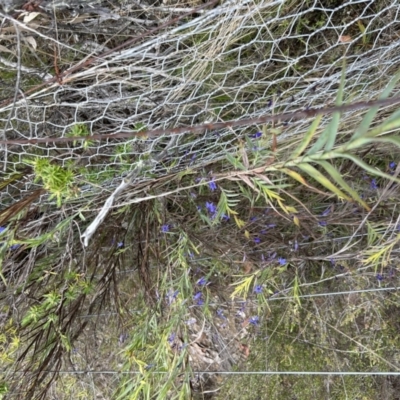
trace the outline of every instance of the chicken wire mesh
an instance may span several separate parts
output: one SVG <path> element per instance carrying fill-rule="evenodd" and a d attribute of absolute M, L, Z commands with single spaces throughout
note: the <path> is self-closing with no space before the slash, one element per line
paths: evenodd
<path fill-rule="evenodd" d="M 189 169 L 197 171 L 237 150 L 238 139 L 262 129 L 258 126 L 212 130 L 200 134 L 190 133 L 190 125 L 243 119 L 334 104 L 344 59 L 346 63 L 346 101 L 364 101 L 376 98 L 397 69 L 399 58 L 399 6 L 397 1 L 372 1 L 305 1 L 301 2 L 269 1 L 229 1 L 198 9 L 199 3 L 182 3 L 182 7 L 161 4 L 131 3 L 88 2 L 82 11 L 77 6 L 53 3 L 53 8 L 46 2 L 27 2 L 14 20 L 6 15 L 3 21 L 3 39 L 9 46 L 9 54 L 0 58 L 3 98 L 0 109 L 2 175 L 23 171 L 24 177 L 6 187 L 0 194 L 1 207 L 8 207 L 41 186 L 32 167 L 32 160 L 43 159 L 72 172 L 74 179 L 74 207 L 81 207 L 100 194 L 114 190 L 125 176 L 137 170 L 138 165 L 145 165 L 134 179 L 143 182 Z M 309 120 L 283 123 L 280 140 L 304 133 L 309 125 Z M 187 133 L 146 138 L 136 134 L 144 130 L 175 128 L 188 126 Z M 35 143 L 35 139 L 86 136 L 94 135 L 104 135 L 104 140 Z M 360 113 L 343 114 L 342 133 L 360 122 Z M 116 38 L 125 31 L 138 39 L 120 49 Z M 113 139 L 112 134 L 132 131 L 132 138 Z M 3 141 L 29 139 L 30 143 L 8 144 Z M 46 195 L 41 201 L 56 203 Z"/>

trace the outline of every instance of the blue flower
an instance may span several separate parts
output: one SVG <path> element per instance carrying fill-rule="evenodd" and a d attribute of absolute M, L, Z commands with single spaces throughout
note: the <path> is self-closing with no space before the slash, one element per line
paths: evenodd
<path fill-rule="evenodd" d="M 12 250 L 15 250 L 19 248 L 21 245 L 19 244 L 14 244 L 10 246 L 11 251 Z"/>
<path fill-rule="evenodd" d="M 255 243 L 258 244 L 262 241 L 261 240 L 259 237 L 255 237 L 254 240 Z"/>
<path fill-rule="evenodd" d="M 321 215 L 322 216 L 326 216 L 331 212 L 331 208 L 330 206 L 324 210 Z"/>
<path fill-rule="evenodd" d="M 176 334 L 174 333 L 172 333 L 168 338 L 167 340 L 170 344 L 171 346 L 175 340 Z"/>
<path fill-rule="evenodd" d="M 389 168 L 393 170 L 394 169 L 395 169 L 397 165 L 396 162 L 393 161 L 389 163 Z"/>
<path fill-rule="evenodd" d="M 280 257 L 279 256 L 278 261 L 280 265 L 285 265 L 287 262 L 288 261 L 284 258 Z"/>
<path fill-rule="evenodd" d="M 377 184 L 376 179 L 372 179 L 370 184 L 371 188 L 372 189 L 376 190 L 378 188 Z"/>
<path fill-rule="evenodd" d="M 382 281 L 384 278 L 382 277 L 384 276 L 378 273 L 376 276 L 376 277 L 378 281 Z"/>
<path fill-rule="evenodd" d="M 197 301 L 198 300 L 202 298 L 202 294 L 201 292 L 197 292 L 193 297 L 193 300 Z"/>
<path fill-rule="evenodd" d="M 217 185 L 214 180 L 214 178 L 213 178 L 209 181 L 208 185 L 211 191 L 215 191 L 217 189 Z"/>
<path fill-rule="evenodd" d="M 122 242 L 118 242 L 117 245 L 118 248 L 122 248 L 124 245 L 124 243 Z"/>
<path fill-rule="evenodd" d="M 6 228 L 2 226 L 0 226 L 0 234 L 4 232 L 4 230 L 5 232 L 7 228 Z"/>
<path fill-rule="evenodd" d="M 197 285 L 201 286 L 205 286 L 207 284 L 207 280 L 206 277 L 203 277 L 199 279 L 196 283 Z"/>
<path fill-rule="evenodd" d="M 204 300 L 202 298 L 202 294 L 201 292 L 197 292 L 193 297 L 193 300 L 197 302 L 195 303 L 199 306 L 203 305 L 204 304 Z"/>
<path fill-rule="evenodd" d="M 223 319 L 227 319 L 226 318 L 223 314 L 223 310 L 221 309 L 217 309 L 217 310 L 216 312 L 219 317 Z"/>
<path fill-rule="evenodd" d="M 255 286 L 253 291 L 257 294 L 261 294 L 263 290 L 263 287 L 261 285 L 257 285 Z"/>
<path fill-rule="evenodd" d="M 222 218 L 223 220 L 228 221 L 230 220 L 230 217 L 228 215 L 224 214 L 223 213 Z"/>
<path fill-rule="evenodd" d="M 262 132 L 257 132 L 254 134 L 250 134 L 249 137 L 253 139 L 258 139 L 262 136 Z"/>
<path fill-rule="evenodd" d="M 161 230 L 164 234 L 165 233 L 169 232 L 170 226 L 166 224 L 164 225 L 162 225 Z"/>
<path fill-rule="evenodd" d="M 249 323 L 253 325 L 258 325 L 259 321 L 259 317 L 257 316 L 253 316 L 249 318 Z"/>
<path fill-rule="evenodd" d="M 319 220 L 318 225 L 323 227 L 327 226 L 327 222 L 325 221 L 320 221 Z"/>
<path fill-rule="evenodd" d="M 208 211 L 212 214 L 215 214 L 217 210 L 217 208 L 214 203 L 210 202 L 206 202 L 206 205 L 205 206 Z"/>

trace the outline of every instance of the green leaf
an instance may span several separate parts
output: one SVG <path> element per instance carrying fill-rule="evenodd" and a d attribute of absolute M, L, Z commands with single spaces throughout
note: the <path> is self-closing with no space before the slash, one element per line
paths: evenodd
<path fill-rule="evenodd" d="M 333 146 L 334 146 L 339 126 L 340 118 L 341 113 L 337 112 L 333 114 L 331 121 L 321 134 L 319 138 L 310 150 L 305 154 L 310 155 L 317 153 L 320 149 L 321 151 L 325 144 L 325 150 L 328 151 L 332 150 Z M 343 101 L 343 92 L 345 80 L 345 76 L 346 70 L 344 65 L 343 68 L 340 83 L 335 103 L 336 107 L 337 106 L 341 105 Z"/>
<path fill-rule="evenodd" d="M 352 154 L 347 153 L 343 153 L 341 157 L 349 159 L 352 161 L 360 167 L 365 171 L 366 171 L 373 175 L 382 177 L 383 178 L 400 183 L 400 179 L 395 178 L 392 176 L 372 167 L 366 163 L 356 156 Z"/>
<path fill-rule="evenodd" d="M 290 158 L 292 160 L 300 156 L 307 147 L 313 138 L 322 118 L 322 114 L 317 116 L 316 117 L 308 130 L 305 135 L 302 141 L 298 147 L 292 154 Z"/>
<path fill-rule="evenodd" d="M 237 159 L 230 154 L 228 152 L 226 155 L 227 160 L 233 165 L 235 169 L 240 169 L 244 171 L 246 170 L 245 166 Z"/>
<path fill-rule="evenodd" d="M 368 137 L 373 137 L 388 131 L 398 128 L 400 125 L 400 110 L 394 112 L 390 117 L 381 124 L 372 130 L 368 133 Z"/>
<path fill-rule="evenodd" d="M 326 170 L 328 174 L 332 179 L 352 196 L 352 198 L 362 205 L 365 209 L 369 211 L 370 207 L 359 197 L 358 193 L 349 186 L 344 180 L 341 175 L 329 162 L 325 161 L 320 161 L 319 164 Z"/>
<path fill-rule="evenodd" d="M 351 200 L 351 198 L 344 193 L 338 188 L 329 181 L 326 177 L 322 175 L 319 171 L 309 164 L 305 163 L 303 163 L 298 165 L 299 168 L 308 174 L 326 188 L 332 193 L 336 194 L 339 198 L 343 198 L 347 200 Z"/>
<path fill-rule="evenodd" d="M 369 128 L 379 109 L 379 107 L 378 106 L 370 108 L 363 118 L 363 119 L 350 140 L 351 141 L 360 137 L 366 134 Z M 378 99 L 381 100 L 386 99 L 395 87 L 397 82 L 400 77 L 400 70 L 392 79 L 387 86 Z"/>
<path fill-rule="evenodd" d="M 330 151 L 334 147 L 339 127 L 341 113 L 337 112 L 333 114 L 332 119 L 330 123 L 327 128 L 327 142 L 325 147 L 325 151 Z M 344 64 L 343 66 L 341 79 L 336 100 L 335 105 L 338 106 L 342 105 L 343 101 L 343 95 L 345 83 L 346 69 Z"/>

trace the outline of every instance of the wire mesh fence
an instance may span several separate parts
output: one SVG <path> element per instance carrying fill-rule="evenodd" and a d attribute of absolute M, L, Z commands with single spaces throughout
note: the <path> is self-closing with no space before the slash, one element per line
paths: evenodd
<path fill-rule="evenodd" d="M 175 16 L 174 8 L 167 14 L 168 6 L 144 7 L 122 4 L 118 21 L 120 27 L 134 18 L 132 30 L 143 32 L 141 41 L 113 53 L 110 39 L 98 44 L 100 48 L 91 50 L 92 39 L 108 29 L 110 21 L 100 21 L 87 14 L 78 14 L 85 32 L 67 31 L 60 26 L 56 37 L 40 29 L 34 19 L 25 24 L 40 33 L 34 46 L 31 31 L 25 31 L 22 24 L 10 24 L 4 39 L 10 42 L 17 36 L 21 46 L 26 45 L 31 53 L 39 52 L 35 46 L 45 47 L 48 63 L 33 74 L 31 66 L 24 68 L 24 57 L 13 68 L 3 66 L 13 78 L 18 74 L 16 86 L 6 88 L 3 80 L 3 101 L 0 111 L 3 139 L 23 139 L 73 137 L 195 125 L 200 123 L 242 119 L 263 115 L 333 105 L 344 59 L 346 62 L 346 101 L 373 100 L 397 69 L 399 40 L 396 33 L 399 20 L 397 2 L 351 1 L 328 7 L 318 3 L 249 2 L 226 2 L 211 9 L 205 9 L 195 18 L 191 15 L 162 31 L 147 37 L 143 25 L 135 25 L 134 15 L 145 9 L 145 21 Z M 252 126 L 245 129 L 231 128 L 194 135 L 189 132 L 174 137 L 136 138 L 100 141 L 12 145 L 2 145 L 3 172 L 26 170 L 28 176 L 16 187 L 11 185 L 1 195 L 1 205 L 7 206 L 37 187 L 29 170 L 33 159 L 44 158 L 72 172 L 79 190 L 77 206 L 84 204 L 92 197 L 116 187 L 124 176 L 142 160 L 150 159 L 141 181 L 155 175 L 159 177 L 187 169 L 197 170 L 237 150 L 238 138 L 257 132 L 261 127 Z M 284 125 L 281 138 L 304 134 L 308 121 L 298 121 Z M 341 123 L 348 131 L 360 121 L 358 113 L 347 113 Z M 49 18 L 49 24 L 62 26 L 72 18 L 72 10 L 61 17 L 68 21 L 52 20 L 46 14 L 35 18 Z M 48 75 L 58 78 L 54 66 L 71 72 L 52 82 Z M 91 57 L 91 62 L 74 73 L 73 68 Z M 116 10 L 107 9 L 111 16 Z M 93 34 L 85 24 L 93 27 Z M 18 98 L 13 101 L 13 91 Z M 162 159 L 156 158 L 162 152 Z"/>

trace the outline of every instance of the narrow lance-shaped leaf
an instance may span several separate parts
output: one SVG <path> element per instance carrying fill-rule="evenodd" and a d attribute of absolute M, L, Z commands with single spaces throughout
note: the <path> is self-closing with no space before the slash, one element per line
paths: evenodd
<path fill-rule="evenodd" d="M 300 144 L 297 148 L 292 154 L 290 158 L 292 160 L 300 156 L 307 147 L 311 141 L 314 136 L 319 125 L 322 117 L 322 114 L 317 116 L 316 117 L 308 130 L 304 136 L 304 137 Z"/>
<path fill-rule="evenodd" d="M 298 165 L 299 168 L 308 174 L 326 188 L 332 193 L 336 194 L 338 197 L 343 198 L 347 200 L 351 200 L 351 198 L 344 193 L 338 188 L 333 184 L 324 176 L 316 169 L 312 166 L 309 164 L 303 163 Z"/>
<path fill-rule="evenodd" d="M 400 183 L 400 179 L 395 178 L 392 176 L 372 167 L 366 163 L 356 156 L 352 154 L 347 153 L 343 153 L 342 156 L 343 158 L 347 158 L 351 160 L 360 167 L 371 174 L 372 175 L 379 176 L 386 179 Z"/>
<path fill-rule="evenodd" d="M 376 106 L 371 108 L 365 115 L 363 119 L 350 140 L 351 141 L 366 134 L 369 128 L 379 109 L 380 108 Z M 379 97 L 379 101 L 380 100 L 386 99 L 392 91 L 396 85 L 400 77 L 400 70 L 392 79 Z"/>
<path fill-rule="evenodd" d="M 390 117 L 381 124 L 375 128 L 368 132 L 367 138 L 368 137 L 374 137 L 379 135 L 383 133 L 397 128 L 400 127 L 400 110 L 394 112 Z"/>
<path fill-rule="evenodd" d="M 370 207 L 361 199 L 356 191 L 350 187 L 347 183 L 342 177 L 341 175 L 329 162 L 325 161 L 320 161 L 319 163 L 327 172 L 330 177 L 353 197 L 353 199 L 363 206 L 366 210 L 370 211 Z"/>
<path fill-rule="evenodd" d="M 295 171 L 291 170 L 287 168 L 280 170 L 285 173 L 291 177 L 296 180 L 301 184 L 313 190 L 322 194 L 326 194 L 311 185 L 306 181 L 304 177 Z"/>
<path fill-rule="evenodd" d="M 325 144 L 325 151 L 329 151 L 332 149 L 335 142 L 339 124 L 340 120 L 340 113 L 334 113 L 331 121 L 321 134 L 319 138 L 309 151 L 305 154 L 310 155 L 317 153 L 320 149 L 321 151 Z M 338 106 L 342 104 L 343 92 L 345 76 L 345 67 L 344 65 L 342 72 L 341 80 L 335 104 Z"/>
<path fill-rule="evenodd" d="M 336 139 L 339 127 L 340 119 L 341 114 L 337 112 L 333 114 L 332 119 L 330 123 L 327 128 L 328 131 L 327 136 L 327 142 L 325 147 L 325 151 L 329 151 L 333 149 Z M 345 82 L 346 69 L 344 64 L 343 66 L 341 79 L 336 100 L 335 105 L 338 106 L 342 105 L 343 101 L 343 94 Z"/>

